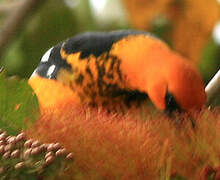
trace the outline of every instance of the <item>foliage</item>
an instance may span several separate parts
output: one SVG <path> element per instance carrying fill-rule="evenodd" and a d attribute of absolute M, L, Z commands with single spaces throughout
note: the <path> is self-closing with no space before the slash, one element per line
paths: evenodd
<path fill-rule="evenodd" d="M 212 40 L 209 40 L 202 53 L 201 54 L 201 62 L 199 66 L 200 70 L 201 71 L 204 78 L 205 82 L 209 82 L 214 75 L 219 70 L 220 64 L 220 60 L 219 62 L 220 56 L 220 52 L 219 54 L 220 46 L 217 44 L 211 39 Z"/>
<path fill-rule="evenodd" d="M 39 108 L 37 99 L 32 90 L 25 80 L 19 80 L 15 77 L 6 78 L 5 74 L 0 72 L 0 126 L 2 129 L 12 134 L 15 134 L 31 125 L 38 116 L 39 114 Z"/>
<path fill-rule="evenodd" d="M 59 42 L 64 40 L 72 36 L 78 32 L 85 30 L 87 27 L 87 30 L 92 30 L 93 26 L 93 23 L 87 23 L 91 20 L 91 16 L 89 19 L 89 9 L 84 7 L 85 3 L 80 2 L 77 7 L 77 11 L 72 9 L 65 4 L 64 1 L 56 0 L 48 0 L 40 10 L 39 14 L 34 15 L 31 19 L 27 26 L 16 40 L 12 47 L 6 52 L 2 63 L 9 73 L 9 75 L 17 74 L 22 77 L 29 77 L 39 62 L 43 54 L 50 48 Z M 79 11 L 88 11 L 83 17 L 79 17 Z"/>
<path fill-rule="evenodd" d="M 219 6 L 217 0 L 211 0 L 208 5 L 206 0 L 201 0 L 197 1 L 185 0 L 173 0 L 153 1 L 149 1 L 127 0 L 123 0 L 126 7 L 129 13 L 131 22 L 135 28 L 150 30 L 155 23 L 159 24 L 161 23 L 157 23 L 158 19 L 164 18 L 168 20 L 172 27 L 167 33 L 175 49 L 190 58 L 194 61 L 197 61 L 202 49 L 210 36 L 214 26 L 219 18 Z M 141 11 L 143 13 L 137 13 Z"/>
<path fill-rule="evenodd" d="M 75 160 L 73 163 L 73 169 L 70 173 L 73 179 L 170 179 L 195 179 L 211 177 L 218 172 L 220 145 L 219 140 L 220 136 L 219 127 L 220 114 L 218 110 L 209 111 L 205 110 L 199 113 L 193 113 L 190 118 L 186 115 L 176 115 L 173 119 L 159 113 L 153 114 L 151 109 L 146 109 L 142 111 L 132 111 L 125 114 L 109 114 L 100 109 L 97 111 L 93 109 L 79 107 L 77 108 L 69 104 L 57 107 L 60 111 L 47 110 L 41 117 L 33 130 L 28 132 L 31 137 L 38 137 L 43 141 L 58 141 L 63 143 L 75 156 Z M 213 170 L 208 173 L 204 170 L 209 165 Z M 196 127 L 192 127 L 192 120 L 194 121 Z"/>
<path fill-rule="evenodd" d="M 15 77 L 6 78 L 5 72 L 1 72 L 0 75 L 0 129 L 0 179 L 37 179 L 43 176 L 44 178 L 48 177 L 50 179 L 55 176 L 62 175 L 63 171 L 67 170 L 68 165 L 71 154 L 67 154 L 67 150 L 66 150 L 58 143 L 47 144 L 43 144 L 36 140 L 30 139 L 26 139 L 24 132 L 17 134 L 22 131 L 25 131 L 32 126 L 36 119 L 39 118 L 39 107 L 37 99 L 29 85 L 28 85 L 26 80 L 22 80 Z"/>

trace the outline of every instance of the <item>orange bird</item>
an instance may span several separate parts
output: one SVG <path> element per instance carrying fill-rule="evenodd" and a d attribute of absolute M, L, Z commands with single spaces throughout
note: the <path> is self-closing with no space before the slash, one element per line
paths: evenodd
<path fill-rule="evenodd" d="M 97 107 L 115 108 L 135 106 L 140 104 L 149 98 L 158 109 L 170 112 L 177 111 L 190 111 L 195 109 L 199 109 L 205 104 L 206 96 L 203 81 L 197 69 L 186 59 L 170 49 L 165 43 L 148 33 L 140 31 L 115 31 L 111 32 L 93 32 L 80 34 L 58 44 L 47 51 L 42 58 L 40 63 L 28 81 L 37 95 L 40 103 L 42 107 L 55 106 L 66 101 L 70 101 L 77 105 L 87 105 Z"/>

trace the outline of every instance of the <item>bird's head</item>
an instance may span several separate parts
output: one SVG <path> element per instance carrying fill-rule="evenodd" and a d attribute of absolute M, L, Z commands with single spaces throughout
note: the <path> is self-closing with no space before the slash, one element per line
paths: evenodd
<path fill-rule="evenodd" d="M 164 64 L 159 65 L 152 67 L 152 73 L 149 73 L 149 77 L 147 78 L 146 85 L 146 91 L 149 97 L 158 109 L 164 110 L 170 113 L 174 111 L 183 112 L 188 112 L 201 109 L 204 105 L 206 101 L 206 97 L 205 88 L 201 77 L 197 69 L 187 60 L 173 52 L 169 55 L 169 60 L 164 60 Z"/>

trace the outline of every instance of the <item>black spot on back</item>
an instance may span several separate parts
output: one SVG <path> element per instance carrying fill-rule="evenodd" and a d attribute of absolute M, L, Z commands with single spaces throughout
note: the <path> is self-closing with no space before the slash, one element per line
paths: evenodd
<path fill-rule="evenodd" d="M 75 80 L 77 85 L 82 85 L 84 78 L 85 77 L 81 74 L 79 74 L 78 78 Z"/>
<path fill-rule="evenodd" d="M 92 79 L 93 79 L 93 75 L 88 65 L 86 68 L 86 73 L 88 73 L 91 78 Z"/>
<path fill-rule="evenodd" d="M 147 100 L 148 99 L 148 95 L 145 93 L 141 92 L 137 90 L 133 90 L 119 89 L 119 90 L 114 92 L 113 95 L 114 96 L 124 96 L 124 102 L 127 107 L 131 107 L 131 105 L 135 103 L 138 106 L 143 102 Z"/>
<path fill-rule="evenodd" d="M 129 90 L 120 88 L 117 84 L 106 84 L 105 97 L 107 97 L 111 100 L 115 98 L 121 97 L 121 99 L 127 107 L 131 107 L 132 104 L 136 104 L 137 106 L 141 104 L 143 102 L 147 100 L 148 100 L 148 95 L 145 93 L 141 92 L 137 90 Z"/>
<path fill-rule="evenodd" d="M 139 35 L 141 34 L 148 35 L 150 34 L 142 31 L 130 31 L 126 30 L 128 31 L 121 31 L 105 32 L 107 33 L 101 32 L 93 32 L 85 33 L 78 35 L 75 36 L 67 40 L 64 45 L 63 49 L 69 54 L 78 52 L 82 52 L 81 53 L 80 57 L 81 59 L 89 57 L 91 54 L 97 57 L 104 53 L 109 51 L 114 43 L 120 40 L 125 37 L 129 36 L 130 35 Z"/>
<path fill-rule="evenodd" d="M 137 102 L 138 104 L 136 105 L 140 105 L 142 102 L 147 100 L 148 99 L 148 95 L 145 93 L 141 92 L 137 90 L 135 91 L 128 91 L 124 92 L 127 94 L 125 101 L 126 104 L 129 108 L 133 102 Z"/>

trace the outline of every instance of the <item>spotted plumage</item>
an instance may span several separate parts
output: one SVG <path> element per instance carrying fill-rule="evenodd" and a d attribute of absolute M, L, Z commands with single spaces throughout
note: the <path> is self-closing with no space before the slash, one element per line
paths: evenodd
<path fill-rule="evenodd" d="M 105 33 L 98 32 L 90 33 L 84 33 L 71 38 L 55 46 L 47 51 L 43 57 L 39 65 L 32 76 L 29 81 L 33 88 L 37 89 L 37 84 L 33 85 L 33 79 L 38 77 L 55 81 L 65 86 L 70 88 L 76 98 L 72 100 L 78 104 L 85 104 L 97 107 L 98 106 L 108 107 L 108 109 L 126 108 L 139 105 L 143 102 L 150 98 L 155 105 L 160 109 L 167 109 L 170 111 L 181 110 L 186 110 L 194 108 L 199 108 L 205 103 L 205 95 L 202 80 L 197 70 L 182 57 L 171 51 L 168 46 L 158 39 L 145 32 L 137 31 L 116 31 Z M 189 97 L 189 93 L 198 93 L 193 97 Z M 188 86 L 190 82 L 197 84 L 192 87 Z"/>
<path fill-rule="evenodd" d="M 71 88 L 79 97 L 82 103 L 94 106 L 107 106 L 112 109 L 114 108 L 122 108 L 122 106 L 130 107 L 134 104 L 135 106 L 140 104 L 143 101 L 147 99 L 147 94 L 136 90 L 129 89 L 126 87 L 120 67 L 121 61 L 118 57 L 110 53 L 113 44 L 125 37 L 130 36 L 134 36 L 147 33 L 136 31 L 118 31 L 120 32 L 104 33 L 87 33 L 72 38 L 62 43 L 60 43 L 54 47 L 48 50 L 42 58 L 40 63 L 34 73 L 44 78 L 57 80 L 59 82 Z"/>

